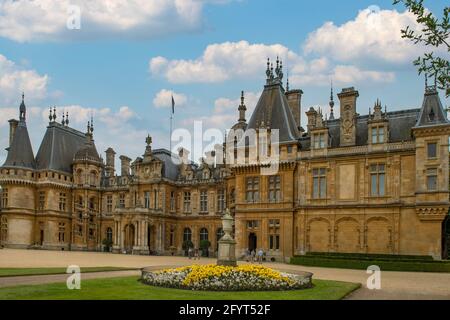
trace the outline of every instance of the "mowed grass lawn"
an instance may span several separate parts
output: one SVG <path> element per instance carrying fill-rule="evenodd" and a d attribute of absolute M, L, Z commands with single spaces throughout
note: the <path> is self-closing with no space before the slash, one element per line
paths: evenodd
<path fill-rule="evenodd" d="M 22 276 L 31 275 L 44 275 L 61 274 L 65 274 L 67 270 L 66 268 L 0 268 L 0 277 Z M 81 267 L 81 273 L 92 272 L 115 271 L 133 270 L 133 268 L 109 267 Z"/>
<path fill-rule="evenodd" d="M 68 290 L 65 283 L 61 283 L 38 285 L 31 285 L 0 288 L 0 300 L 7 300 L 125 300 L 240 300 L 336 300 L 341 299 L 351 292 L 359 288 L 360 284 L 344 282 L 319 280 L 313 280 L 314 288 L 293 291 L 249 292 L 204 292 L 162 288 L 149 286 L 141 283 L 137 277 L 122 277 L 114 278 L 89 280 L 81 281 L 81 290 Z"/>

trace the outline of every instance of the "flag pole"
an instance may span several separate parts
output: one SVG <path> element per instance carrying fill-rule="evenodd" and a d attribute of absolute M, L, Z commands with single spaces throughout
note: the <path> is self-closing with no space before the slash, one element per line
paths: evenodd
<path fill-rule="evenodd" d="M 174 104 L 175 106 L 173 95 L 172 96 L 172 101 L 171 99 L 172 104 L 170 112 L 170 127 L 169 144 L 169 151 L 172 156 L 172 126 L 174 110 Z"/>

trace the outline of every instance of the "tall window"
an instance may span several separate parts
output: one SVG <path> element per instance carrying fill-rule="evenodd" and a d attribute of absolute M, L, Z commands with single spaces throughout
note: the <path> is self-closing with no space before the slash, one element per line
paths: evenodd
<path fill-rule="evenodd" d="M 371 184 L 371 196 L 384 196 L 385 194 L 385 165 L 383 164 L 373 164 L 370 166 Z"/>
<path fill-rule="evenodd" d="M 112 243 L 113 239 L 113 233 L 112 228 L 108 227 L 106 233 L 106 238 L 109 243 Z"/>
<path fill-rule="evenodd" d="M 119 208 L 125 208 L 125 193 L 124 195 L 123 193 L 119 195 Z"/>
<path fill-rule="evenodd" d="M 45 191 L 40 191 L 39 193 L 38 206 L 38 210 L 43 210 L 45 209 L 45 205 L 46 195 Z"/>
<path fill-rule="evenodd" d="M 8 229 L 8 221 L 6 216 L 1 216 L 0 221 L 0 241 L 3 242 L 7 241 Z"/>
<path fill-rule="evenodd" d="M 192 233 L 190 228 L 185 228 L 183 234 L 183 240 L 184 242 L 188 241 L 192 241 Z"/>
<path fill-rule="evenodd" d="M 313 143 L 314 149 L 321 149 L 326 147 L 325 140 L 325 133 L 318 133 L 313 135 Z"/>
<path fill-rule="evenodd" d="M 67 201 L 66 193 L 60 193 L 59 202 L 59 210 L 62 211 L 66 211 L 66 199 Z"/>
<path fill-rule="evenodd" d="M 3 189 L 2 188 L 0 192 L 1 196 L 1 208 L 7 208 L 8 206 L 8 189 L 6 188 Z"/>
<path fill-rule="evenodd" d="M 246 196 L 247 202 L 255 202 L 259 201 L 259 177 L 248 177 L 246 181 Z"/>
<path fill-rule="evenodd" d="M 144 194 L 144 207 L 148 209 L 149 207 L 150 209 L 150 193 L 149 191 L 145 191 Z"/>
<path fill-rule="evenodd" d="M 437 169 L 435 168 L 429 168 L 431 169 L 427 169 L 426 173 L 427 177 L 427 190 L 430 191 L 436 191 L 437 189 Z"/>
<path fill-rule="evenodd" d="M 372 140 L 372 144 L 383 143 L 385 142 L 385 128 L 383 127 L 372 127 L 371 132 Z"/>
<path fill-rule="evenodd" d="M 280 237 L 279 233 L 280 225 L 280 220 L 278 219 L 273 219 L 269 220 L 269 250 L 279 250 L 280 248 Z"/>
<path fill-rule="evenodd" d="M 427 153 L 428 159 L 433 159 L 437 158 L 437 143 L 428 143 L 427 146 Z"/>
<path fill-rule="evenodd" d="M 170 230 L 170 234 L 169 243 L 170 247 L 173 247 L 175 242 L 175 231 L 174 227 L 171 227 Z"/>
<path fill-rule="evenodd" d="M 190 213 L 191 211 L 191 193 L 189 192 L 184 192 L 184 194 L 183 209 L 185 213 Z"/>
<path fill-rule="evenodd" d="M 170 211 L 173 212 L 175 211 L 175 192 L 173 191 L 171 191 L 170 196 Z"/>
<path fill-rule="evenodd" d="M 269 201 L 272 202 L 279 202 L 281 199 L 281 178 L 278 174 L 277 176 L 270 176 L 269 179 Z"/>
<path fill-rule="evenodd" d="M 327 186 L 326 179 L 326 168 L 317 168 L 313 169 L 313 198 L 316 199 L 322 199 L 326 198 L 326 190 Z"/>
<path fill-rule="evenodd" d="M 226 204 L 225 203 L 225 191 L 224 189 L 220 189 L 218 192 L 218 202 L 217 200 L 218 206 L 218 212 L 223 212 L 225 209 Z"/>
<path fill-rule="evenodd" d="M 200 193 L 200 212 L 204 213 L 208 212 L 208 195 L 206 190 L 202 190 Z"/>
<path fill-rule="evenodd" d="M 200 241 L 207 240 L 208 240 L 208 230 L 205 228 L 201 228 L 200 231 Z"/>
<path fill-rule="evenodd" d="M 154 190 L 153 192 L 154 196 L 153 206 L 155 210 L 156 209 L 158 208 L 158 190 Z"/>
<path fill-rule="evenodd" d="M 112 195 L 107 195 L 107 212 L 110 213 L 112 212 L 112 208 L 113 200 Z"/>
<path fill-rule="evenodd" d="M 60 242 L 65 242 L 65 223 L 59 223 L 58 236 L 59 243 Z"/>

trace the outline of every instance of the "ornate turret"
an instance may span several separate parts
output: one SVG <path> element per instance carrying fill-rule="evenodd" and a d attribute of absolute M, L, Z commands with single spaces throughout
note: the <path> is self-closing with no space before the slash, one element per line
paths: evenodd
<path fill-rule="evenodd" d="M 241 103 L 238 108 L 239 114 L 239 122 L 246 122 L 245 115 L 245 113 L 247 109 L 245 103 L 244 91 L 242 91 L 241 94 Z"/>
<path fill-rule="evenodd" d="M 93 132 L 94 130 L 93 125 L 93 121 L 92 117 L 90 123 L 88 120 L 86 135 L 85 133 L 86 138 L 85 145 L 81 149 L 77 151 L 74 157 L 75 162 L 76 161 L 87 161 L 85 160 L 93 161 L 98 163 L 102 163 L 101 159 L 96 149 L 93 138 Z"/>
<path fill-rule="evenodd" d="M 331 89 L 329 105 L 330 107 L 330 115 L 329 120 L 333 120 L 335 119 L 334 114 L 334 104 L 335 106 L 334 99 L 333 86 L 331 82 Z"/>
<path fill-rule="evenodd" d="M 21 167 L 33 169 L 35 168 L 35 161 L 33 152 L 26 124 L 26 108 L 24 100 L 24 94 L 22 94 L 22 101 L 19 108 L 19 121 L 12 119 L 10 122 L 11 129 L 10 127 L 10 145 L 7 149 L 8 153 L 7 158 L 3 166 L 6 167 Z"/>

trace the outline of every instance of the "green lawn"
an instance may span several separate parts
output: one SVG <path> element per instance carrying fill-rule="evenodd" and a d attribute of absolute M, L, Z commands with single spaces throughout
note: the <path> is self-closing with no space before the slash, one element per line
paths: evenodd
<path fill-rule="evenodd" d="M 192 291 L 154 287 L 143 284 L 135 277 L 122 277 L 120 278 L 99 279 L 82 281 L 80 290 L 68 290 L 65 283 L 61 283 L 40 285 L 32 285 L 4 288 L 0 288 L 0 300 L 68 300 L 72 299 L 81 300 L 123 300 L 127 299 L 134 300 L 220 300 L 224 299 L 229 300 L 334 300 L 341 299 L 351 292 L 359 288 L 359 284 L 335 281 L 313 280 L 314 287 L 310 289 L 292 291 L 276 292 L 210 292 Z"/>
<path fill-rule="evenodd" d="M 20 276 L 31 275 L 40 275 L 61 274 L 65 274 L 67 269 L 65 268 L 0 268 L 0 277 Z M 134 270 L 131 268 L 107 267 L 82 267 L 80 272 L 96 272 L 109 271 L 113 271 Z"/>

